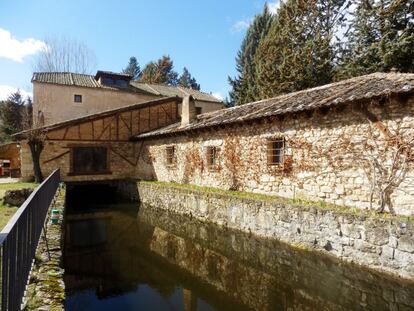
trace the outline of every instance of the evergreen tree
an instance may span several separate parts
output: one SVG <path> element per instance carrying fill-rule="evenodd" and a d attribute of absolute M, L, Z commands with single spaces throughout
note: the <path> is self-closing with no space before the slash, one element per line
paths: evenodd
<path fill-rule="evenodd" d="M 236 58 L 236 68 L 238 75 L 234 78 L 229 77 L 228 79 L 232 89 L 229 94 L 230 100 L 233 104 L 240 105 L 258 99 L 259 95 L 258 87 L 256 81 L 256 71 L 255 64 L 253 61 L 257 48 L 261 39 L 267 34 L 272 20 L 272 16 L 269 12 L 267 5 L 265 5 L 263 12 L 255 17 L 246 34 Z"/>
<path fill-rule="evenodd" d="M 122 71 L 123 73 L 131 75 L 133 80 L 137 80 L 140 78 L 141 74 L 141 72 L 139 64 L 136 58 L 134 57 L 130 57 L 127 67 Z"/>
<path fill-rule="evenodd" d="M 184 87 L 197 90 L 200 90 L 200 83 L 199 85 L 194 77 L 192 77 L 192 76 L 186 67 L 184 67 L 181 75 L 178 80 L 178 85 Z"/>
<path fill-rule="evenodd" d="M 402 72 L 414 72 L 414 23 L 413 19 L 414 5 L 414 1 L 390 0 L 358 0 L 356 4 L 357 5 L 351 25 L 350 30 L 346 37 L 347 43 L 343 51 L 340 63 L 337 70 L 336 79 L 342 79 L 380 71 L 387 72 L 393 69 Z"/>
<path fill-rule="evenodd" d="M 176 86 L 178 82 L 178 74 L 174 70 L 173 62 L 169 56 L 164 56 L 155 62 L 151 62 L 146 65 L 143 71 L 139 81 L 143 82 L 152 83 L 157 83 L 169 85 Z"/>
<path fill-rule="evenodd" d="M 23 130 L 23 111 L 25 110 L 24 101 L 20 91 L 16 91 L 18 92 L 13 93 L 4 101 L 0 102 L 0 118 L 2 123 L 0 128 L 2 133 L 2 140 L 10 140 L 11 135 Z"/>
<path fill-rule="evenodd" d="M 333 40 L 337 26 L 344 22 L 345 12 L 349 5 L 349 1 L 343 0 L 288 0 L 281 4 L 277 14 L 273 20 L 269 31 L 260 43 L 254 59 L 257 71 L 257 82 L 261 99 L 329 83 L 333 80 L 333 73 L 336 56 L 336 49 Z"/>

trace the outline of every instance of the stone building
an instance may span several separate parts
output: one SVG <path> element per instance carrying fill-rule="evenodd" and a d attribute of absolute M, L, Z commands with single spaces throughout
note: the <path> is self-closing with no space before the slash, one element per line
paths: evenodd
<path fill-rule="evenodd" d="M 183 98 L 189 95 L 194 97 L 198 114 L 224 108 L 222 101 L 209 94 L 191 89 L 155 84 L 141 83 L 136 81 L 132 81 L 129 75 L 103 71 L 98 71 L 95 76 L 81 74 L 62 72 L 44 72 L 34 73 L 32 78 L 33 88 L 33 116 L 42 120 L 43 125 L 47 125 L 104 111 L 114 109 L 165 97 L 175 97 Z"/>
<path fill-rule="evenodd" d="M 414 74 L 376 73 L 236 107 L 221 111 L 192 116 L 192 120 L 186 124 L 178 123 L 158 130 L 134 136 L 134 140 L 146 146 L 145 150 L 148 154 L 142 156 L 152 160 L 148 164 L 157 180 L 268 194 L 291 198 L 300 198 L 313 201 L 326 201 L 337 205 L 363 208 L 378 207 L 381 197 L 385 207 L 399 214 L 414 215 L 414 179 L 412 146 L 414 142 Z"/>
<path fill-rule="evenodd" d="M 45 175 L 57 167 L 61 167 L 63 180 L 87 180 L 133 178 L 149 179 L 276 195 L 313 201 L 326 201 L 337 205 L 364 208 L 383 207 L 399 214 L 414 215 L 414 179 L 412 147 L 414 140 L 414 74 L 376 73 L 223 110 L 197 114 L 197 99 L 189 95 L 183 103 L 181 119 L 178 112 L 178 106 L 182 102 L 175 97 L 164 98 L 54 124 L 42 128 L 46 135 L 45 147 L 41 157 L 41 164 Z M 27 145 L 22 143 L 22 174 L 27 178 L 31 170 L 31 164 L 27 152 Z"/>

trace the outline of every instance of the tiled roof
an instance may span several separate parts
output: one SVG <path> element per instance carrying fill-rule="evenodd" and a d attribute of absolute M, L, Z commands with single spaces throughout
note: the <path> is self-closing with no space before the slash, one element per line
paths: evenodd
<path fill-rule="evenodd" d="M 214 102 L 221 103 L 222 101 L 213 96 L 213 95 L 192 89 L 177 86 L 179 87 L 170 86 L 159 84 L 153 84 L 143 83 L 135 81 L 131 81 L 130 83 L 137 88 L 141 89 L 154 94 L 166 96 L 173 96 L 184 97 L 188 95 L 192 95 L 195 100 Z"/>
<path fill-rule="evenodd" d="M 139 135 L 133 138 L 137 139 L 160 136 L 177 133 L 220 125 L 240 122 L 272 116 L 309 110 L 353 102 L 359 100 L 374 98 L 402 93 L 414 93 L 414 74 L 388 73 L 375 73 L 368 75 L 362 76 L 314 88 L 279 96 L 274 98 L 264 100 L 230 108 L 198 115 L 196 119 L 191 123 L 183 127 L 178 123 L 153 131 Z"/>
<path fill-rule="evenodd" d="M 177 87 L 157 84 L 140 83 L 132 80 L 127 88 L 122 88 L 113 86 L 109 86 L 99 83 L 94 76 L 89 75 L 65 72 L 37 72 L 33 74 L 32 82 L 49 83 L 62 85 L 75 86 L 94 88 L 100 88 L 114 90 L 119 90 L 153 95 L 163 97 L 177 96 L 182 98 L 187 95 L 192 95 L 195 100 L 206 101 L 211 102 L 220 103 L 223 102 L 210 94 L 194 90 L 181 87 Z"/>

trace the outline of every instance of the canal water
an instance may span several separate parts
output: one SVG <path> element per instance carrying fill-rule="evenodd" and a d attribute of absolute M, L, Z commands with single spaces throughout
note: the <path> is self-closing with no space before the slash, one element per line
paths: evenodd
<path fill-rule="evenodd" d="M 323 255 L 292 248 L 275 240 L 261 239 L 252 236 L 149 207 L 127 204 L 97 204 L 90 203 L 86 205 L 68 204 L 65 219 L 64 259 L 66 295 L 65 310 L 96 310 L 241 310 L 414 310 L 414 284 L 344 263 Z"/>

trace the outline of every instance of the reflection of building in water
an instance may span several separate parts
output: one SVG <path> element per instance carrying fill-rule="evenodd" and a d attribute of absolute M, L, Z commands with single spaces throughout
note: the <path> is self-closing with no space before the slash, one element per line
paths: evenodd
<path fill-rule="evenodd" d="M 293 250 L 285 245 L 269 240 L 258 240 L 247 235 L 186 219 L 180 216 L 141 207 L 138 219 L 121 212 L 109 212 L 68 216 L 65 253 L 66 285 L 68 290 L 93 287 L 98 289 L 98 296 L 103 297 L 133 290 L 137 283 L 145 283 L 167 296 L 178 286 L 183 287 L 183 305 L 186 310 L 197 310 L 197 302 L 200 297 L 219 309 L 240 304 L 239 311 L 245 307 L 256 310 L 381 310 L 414 308 L 414 284 L 404 284 L 348 264 L 340 264 L 332 259 L 298 250 Z M 74 240 L 83 238 L 94 247 L 79 244 Z M 85 219 L 93 219 L 87 227 Z"/>

